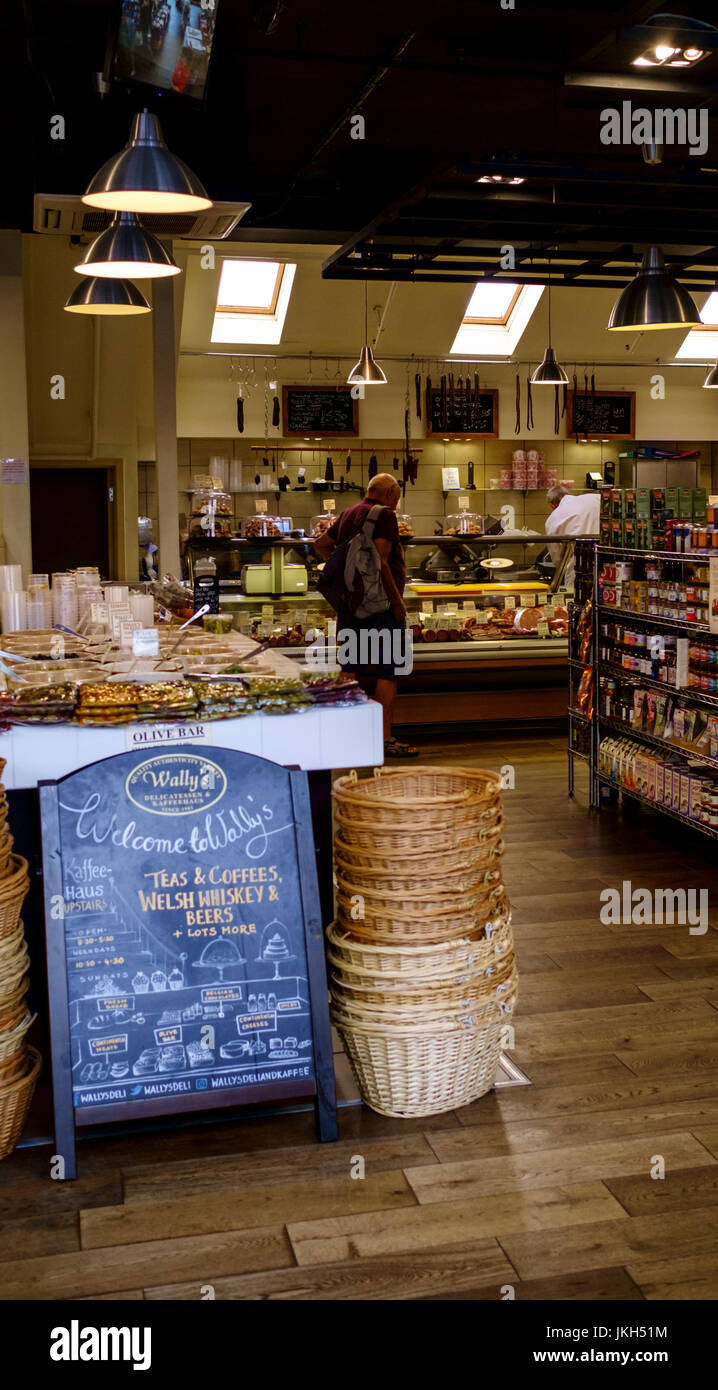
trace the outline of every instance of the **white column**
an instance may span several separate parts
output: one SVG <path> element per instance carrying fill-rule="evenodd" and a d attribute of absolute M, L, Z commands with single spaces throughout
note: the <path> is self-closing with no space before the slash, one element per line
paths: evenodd
<path fill-rule="evenodd" d="M 31 550 L 27 378 L 22 270 L 22 236 L 20 230 L 0 230 L 0 457 L 24 460 L 26 481 L 0 484 L 0 512 L 4 555 L 1 562 L 22 564 L 24 579 L 32 570 Z"/>

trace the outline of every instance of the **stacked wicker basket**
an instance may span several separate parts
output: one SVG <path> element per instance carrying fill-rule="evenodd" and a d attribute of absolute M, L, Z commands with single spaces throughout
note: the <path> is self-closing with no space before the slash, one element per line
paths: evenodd
<path fill-rule="evenodd" d="M 13 840 L 7 823 L 8 807 L 6 794 L 0 782 L 0 1158 L 7 1156 L 14 1148 L 21 1134 L 41 1065 L 40 1053 L 26 1044 L 26 1034 L 33 1020 L 27 1006 L 29 960 L 20 911 L 29 886 L 27 861 L 12 853 Z M 5 766 L 4 760 L 0 759 L 0 777 Z"/>
<path fill-rule="evenodd" d="M 334 782 L 337 921 L 327 930 L 332 1016 L 350 1060 L 363 1100 L 382 1114 L 404 1117 L 429 1115 L 468 1104 L 494 1085 L 505 1026 L 516 1004 L 517 984 L 510 911 L 500 873 L 502 812 L 499 776 L 484 771 L 416 767 L 358 780 L 355 772 Z"/>

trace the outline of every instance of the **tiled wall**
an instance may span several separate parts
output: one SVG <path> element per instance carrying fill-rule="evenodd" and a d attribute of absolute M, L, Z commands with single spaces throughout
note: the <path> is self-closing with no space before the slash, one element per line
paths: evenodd
<path fill-rule="evenodd" d="M 473 459 L 476 493 L 471 502 L 480 513 L 497 515 L 506 502 L 514 507 L 516 525 L 542 532 L 548 511 L 543 490 L 527 493 L 491 490 L 491 480 L 499 477 L 501 468 L 510 467 L 514 449 L 541 448 L 547 466 L 556 468 L 559 479 L 572 478 L 578 491 L 584 486 L 587 471 L 602 471 L 607 459 L 618 463 L 618 452 L 638 447 L 635 442 L 577 444 L 572 440 L 483 440 L 460 444 L 431 439 L 418 440 L 414 451 L 420 461 L 416 486 L 407 485 L 405 501 L 399 507 L 412 515 L 416 534 L 432 535 L 440 518 L 456 508 L 456 497 L 443 498 L 441 466 L 458 466 L 462 490 L 466 491 L 468 461 Z M 288 444 L 268 449 L 269 464 L 285 459 L 291 487 L 303 465 L 308 483 L 315 477 L 324 477 L 326 457 L 332 456 L 335 479 L 346 472 L 346 455 L 352 453 L 352 465 L 347 480 L 367 486 L 370 456 L 376 453 L 379 471 L 393 472 L 393 458 L 398 457 L 401 481 L 401 440 L 359 440 L 332 449 L 330 441 L 297 451 Z M 191 502 L 189 493 L 194 475 L 210 472 L 213 456 L 241 462 L 242 484 L 249 485 L 257 474 L 267 472 L 262 463 L 263 450 L 250 447 L 263 444 L 261 438 L 178 439 L 180 532 L 186 531 Z M 662 440 L 662 446 L 676 451 L 703 450 L 698 467 L 694 462 L 642 465 L 636 480 L 625 470 L 631 466 L 623 463 L 616 473 L 616 481 L 641 486 L 657 486 L 678 483 L 704 486 L 710 491 L 718 491 L 718 459 L 711 470 L 711 444 Z M 295 526 L 307 528 L 310 518 L 323 509 L 323 493 L 288 493 L 268 497 L 268 511 L 291 517 Z M 141 461 L 138 480 L 140 512 L 153 518 L 154 536 L 158 538 L 156 464 Z M 236 523 L 254 512 L 254 495 L 237 493 L 234 498 Z M 334 494 L 337 513 L 357 500 L 358 493 Z"/>

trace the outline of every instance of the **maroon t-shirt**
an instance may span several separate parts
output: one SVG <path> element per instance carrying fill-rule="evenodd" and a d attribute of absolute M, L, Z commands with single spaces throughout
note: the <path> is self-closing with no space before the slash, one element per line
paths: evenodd
<path fill-rule="evenodd" d="M 391 544 L 388 560 L 389 567 L 401 596 L 406 582 L 406 570 L 403 548 L 400 542 L 396 513 L 392 508 L 383 506 L 374 528 L 373 539 L 389 540 Z M 362 528 L 372 507 L 379 505 L 376 501 L 366 499 L 346 509 L 328 530 L 329 536 L 337 545 L 352 539 Z"/>

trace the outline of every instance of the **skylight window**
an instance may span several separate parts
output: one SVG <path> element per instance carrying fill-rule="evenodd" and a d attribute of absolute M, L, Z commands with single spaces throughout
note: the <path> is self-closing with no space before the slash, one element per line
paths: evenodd
<path fill-rule="evenodd" d="M 688 332 L 676 353 L 674 360 L 714 361 L 718 356 L 718 291 L 712 291 L 700 312 L 700 318 L 705 327 L 701 328 L 695 327 Z"/>
<path fill-rule="evenodd" d="M 232 342 L 278 344 L 281 338 L 296 270 L 295 264 L 264 260 L 253 260 L 238 258 L 227 258 L 223 261 L 211 338 L 211 342 Z"/>
<path fill-rule="evenodd" d="M 510 356 L 520 340 L 545 288 L 539 285 L 520 286 L 510 282 L 480 282 L 475 287 L 450 352 L 470 356 Z"/>

